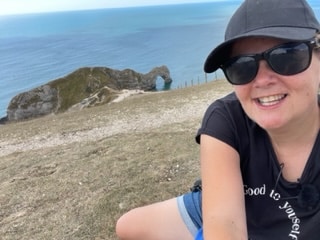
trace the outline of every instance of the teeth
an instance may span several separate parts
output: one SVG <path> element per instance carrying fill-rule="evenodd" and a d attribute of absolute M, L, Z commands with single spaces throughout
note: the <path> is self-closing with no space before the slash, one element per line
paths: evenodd
<path fill-rule="evenodd" d="M 272 95 L 274 96 L 270 96 L 259 98 L 258 101 L 259 103 L 265 106 L 269 106 L 274 104 L 279 101 L 285 97 L 285 95 Z"/>

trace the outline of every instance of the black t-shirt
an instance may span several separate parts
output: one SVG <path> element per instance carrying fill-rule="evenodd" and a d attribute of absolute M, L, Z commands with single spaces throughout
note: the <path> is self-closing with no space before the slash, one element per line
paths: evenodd
<path fill-rule="evenodd" d="M 205 114 L 202 125 L 197 134 L 196 141 L 200 144 L 200 135 L 203 134 L 209 135 L 222 141 L 233 147 L 240 154 L 241 169 L 244 186 L 248 232 L 250 239 L 255 240 L 286 240 L 291 239 L 316 240 L 320 239 L 320 206 L 319 202 L 320 178 L 320 138 L 319 133 L 301 178 L 295 183 L 286 181 L 281 174 L 282 165 L 277 160 L 271 143 L 267 133 L 248 117 L 245 113 L 234 93 L 232 93 L 210 105 Z"/>

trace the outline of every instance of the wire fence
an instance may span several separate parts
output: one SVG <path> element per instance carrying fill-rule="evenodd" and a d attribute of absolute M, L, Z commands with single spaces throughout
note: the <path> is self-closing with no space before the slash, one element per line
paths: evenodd
<path fill-rule="evenodd" d="M 219 79 L 217 74 L 216 72 L 214 78 L 212 78 L 208 79 L 208 76 L 205 72 L 204 77 L 204 79 L 200 79 L 199 75 L 198 78 L 196 80 L 192 79 L 189 81 L 185 81 L 183 85 L 183 83 L 177 86 L 179 87 L 176 88 L 180 89 L 192 86 L 201 85 L 199 84 L 208 83 L 210 81 L 218 80 Z"/>

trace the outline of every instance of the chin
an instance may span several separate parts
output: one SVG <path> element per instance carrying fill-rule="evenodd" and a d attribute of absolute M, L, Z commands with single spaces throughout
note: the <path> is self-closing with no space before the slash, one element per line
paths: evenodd
<path fill-rule="evenodd" d="M 273 120 L 268 119 L 267 121 L 265 120 L 259 121 L 258 119 L 256 122 L 259 126 L 267 131 L 270 131 L 279 129 L 285 125 L 284 122 L 278 119 L 276 121 L 275 119 Z"/>

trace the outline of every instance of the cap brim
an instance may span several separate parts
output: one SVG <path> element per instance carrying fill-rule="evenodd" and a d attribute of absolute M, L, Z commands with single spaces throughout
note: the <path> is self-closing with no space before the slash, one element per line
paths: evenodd
<path fill-rule="evenodd" d="M 300 28 L 294 28 L 290 27 L 286 28 L 282 27 L 281 28 L 277 27 L 268 27 L 270 28 L 265 28 L 248 32 L 249 33 L 242 34 L 228 40 L 219 45 L 214 49 L 211 52 L 208 56 L 204 64 L 204 71 L 207 73 L 211 73 L 217 70 L 228 58 L 231 50 L 231 46 L 233 42 L 242 38 L 251 37 L 270 37 L 287 40 L 294 41 L 303 41 L 308 40 L 315 36 L 316 32 L 316 29 Z"/>

